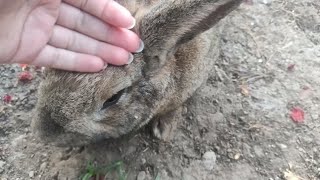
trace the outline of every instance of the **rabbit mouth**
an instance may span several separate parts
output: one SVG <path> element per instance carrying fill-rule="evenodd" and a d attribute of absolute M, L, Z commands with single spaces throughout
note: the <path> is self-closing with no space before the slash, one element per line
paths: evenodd
<path fill-rule="evenodd" d="M 127 89 L 123 89 L 121 90 L 115 94 L 110 98 L 105 101 L 102 106 L 101 110 L 104 110 L 115 104 L 117 104 L 117 103 L 125 92 L 126 90 Z"/>

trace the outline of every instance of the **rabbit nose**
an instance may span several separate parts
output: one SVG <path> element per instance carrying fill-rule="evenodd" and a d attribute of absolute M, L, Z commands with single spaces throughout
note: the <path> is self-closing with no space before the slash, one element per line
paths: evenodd
<path fill-rule="evenodd" d="M 32 129 L 35 134 L 41 139 L 46 140 L 44 141 L 50 140 L 56 137 L 60 134 L 64 132 L 63 127 L 61 126 L 52 119 L 49 114 L 51 113 L 47 113 L 41 112 L 41 113 L 37 115 L 33 121 Z"/>
<path fill-rule="evenodd" d="M 37 129 L 35 130 L 37 135 L 42 139 L 47 140 L 48 138 L 51 139 L 57 137 L 58 135 L 63 133 L 63 127 L 62 127 L 56 123 L 52 121 L 50 122 L 44 122 L 40 124 L 36 127 Z"/>
<path fill-rule="evenodd" d="M 94 138 L 95 141 L 98 142 L 102 141 L 102 140 L 106 139 L 104 135 L 102 134 L 98 134 L 100 135 L 96 135 Z"/>

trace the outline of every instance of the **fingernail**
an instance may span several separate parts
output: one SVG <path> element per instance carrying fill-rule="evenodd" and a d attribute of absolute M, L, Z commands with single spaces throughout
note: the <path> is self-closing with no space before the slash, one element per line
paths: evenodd
<path fill-rule="evenodd" d="M 139 53 L 143 51 L 145 46 L 144 47 L 144 43 L 141 39 L 140 42 L 140 44 L 139 49 L 135 52 L 138 53 Z"/>
<path fill-rule="evenodd" d="M 134 58 L 134 56 L 130 53 L 129 52 L 129 56 L 128 63 L 126 64 L 131 64 L 133 62 Z"/>
<path fill-rule="evenodd" d="M 135 27 L 136 23 L 136 21 L 137 20 L 133 19 L 133 24 L 127 28 L 129 29 L 129 30 Z"/>
<path fill-rule="evenodd" d="M 102 70 L 105 70 L 108 66 L 108 64 L 106 63 L 103 68 Z"/>

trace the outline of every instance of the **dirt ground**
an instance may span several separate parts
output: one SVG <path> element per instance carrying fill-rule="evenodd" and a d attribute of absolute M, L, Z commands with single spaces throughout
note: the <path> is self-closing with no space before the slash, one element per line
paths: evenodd
<path fill-rule="evenodd" d="M 255 0 L 248 1 L 223 21 L 227 25 L 221 36 L 221 56 L 210 78 L 184 106 L 178 117 L 182 119 L 171 143 L 160 142 L 151 136 L 148 127 L 142 129 L 140 133 L 113 141 L 107 141 L 81 148 L 59 148 L 40 143 L 33 138 L 29 126 L 32 116 L 32 110 L 36 102 L 36 92 L 42 72 L 31 69 L 34 79 L 26 83 L 19 82 L 18 77 L 22 70 L 18 65 L 0 66 L 0 96 L 11 95 L 14 99 L 9 103 L 5 103 L 3 97 L 0 103 L 0 180 L 49 179 L 78 179 L 91 161 L 99 168 L 120 160 L 129 179 L 147 180 L 152 179 L 162 180 L 175 179 L 255 180 L 259 179 L 276 180 L 311 180 L 320 179 L 320 29 L 320 0 Z M 300 108 L 304 113 L 304 122 L 296 123 L 291 119 L 290 114 L 293 108 Z M 106 179 L 117 179 L 117 173 L 111 174 Z"/>

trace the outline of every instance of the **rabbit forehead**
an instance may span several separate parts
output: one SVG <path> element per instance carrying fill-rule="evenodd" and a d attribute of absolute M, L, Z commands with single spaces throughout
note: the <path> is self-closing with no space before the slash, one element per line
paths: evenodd
<path fill-rule="evenodd" d="M 41 97 L 47 101 L 49 101 L 52 103 L 46 104 L 53 107 L 62 106 L 67 106 L 71 108 L 70 106 L 76 106 L 84 101 L 88 102 L 92 101 L 95 94 L 98 88 L 97 84 L 98 85 L 100 81 L 104 80 L 103 73 L 98 73 L 86 74 L 61 71 L 57 70 L 49 69 L 44 77 L 46 77 L 44 81 L 42 81 L 40 91 Z"/>
<path fill-rule="evenodd" d="M 93 103 L 91 109 L 93 110 L 94 106 L 100 103 L 115 93 L 120 90 L 131 86 L 134 82 L 139 80 L 142 76 L 142 67 L 144 63 L 139 57 L 141 56 L 135 56 L 138 57 L 135 62 L 127 66 L 121 67 L 113 67 L 111 66 L 104 70 L 100 72 L 96 73 L 79 73 L 63 71 L 51 69 L 46 69 L 45 74 L 46 80 L 42 81 L 40 90 L 41 98 L 51 102 L 49 105 L 53 107 L 60 106 L 68 107 L 68 109 L 78 108 L 79 104 L 83 104 L 85 102 L 89 103 Z"/>
<path fill-rule="evenodd" d="M 84 88 L 88 88 L 87 91 L 95 91 L 99 89 L 95 88 L 102 84 L 108 83 L 108 87 L 113 87 L 114 85 L 119 83 L 118 81 L 120 77 L 124 78 L 129 75 L 130 71 L 129 72 L 130 67 L 125 68 L 123 67 L 109 67 L 102 71 L 95 73 L 80 73 L 63 71 L 51 69 L 48 69 L 46 73 L 46 79 L 43 81 L 47 83 L 46 84 L 51 86 L 50 89 L 60 89 L 64 91 L 80 91 Z M 105 87 L 104 90 L 108 90 Z"/>

